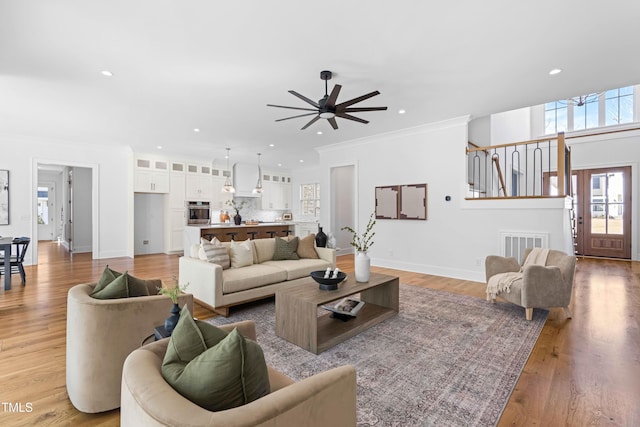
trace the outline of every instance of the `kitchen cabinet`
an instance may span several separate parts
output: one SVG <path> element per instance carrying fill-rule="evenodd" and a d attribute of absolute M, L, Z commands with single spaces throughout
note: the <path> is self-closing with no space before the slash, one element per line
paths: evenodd
<path fill-rule="evenodd" d="M 146 157 L 135 157 L 134 180 L 134 192 L 147 193 L 170 193 L 170 187 L 169 162 L 165 159 Z"/>
<path fill-rule="evenodd" d="M 187 163 L 186 166 L 186 200 L 191 201 L 211 201 L 213 194 L 213 184 L 211 170 L 211 165 Z"/>
<path fill-rule="evenodd" d="M 227 178 L 232 182 L 232 175 L 230 170 L 214 168 L 212 170 L 212 197 L 211 202 L 212 218 L 216 219 L 220 210 L 230 210 L 230 206 L 226 204 L 226 202 L 232 200 L 234 195 L 233 193 L 221 192 Z"/>
<path fill-rule="evenodd" d="M 271 210 L 291 210 L 292 205 L 291 182 L 291 177 L 284 175 L 265 172 L 263 175 L 262 185 L 263 183 L 262 205 L 262 209 Z"/>

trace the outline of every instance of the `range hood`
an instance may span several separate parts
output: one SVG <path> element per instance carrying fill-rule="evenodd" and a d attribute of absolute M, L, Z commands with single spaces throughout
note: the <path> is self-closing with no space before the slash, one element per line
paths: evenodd
<path fill-rule="evenodd" d="M 234 195 L 236 197 L 261 197 L 261 194 L 254 194 L 253 191 L 257 183 L 259 175 L 259 169 L 258 164 L 237 162 L 233 166 L 233 178 L 234 186 L 236 191 Z"/>

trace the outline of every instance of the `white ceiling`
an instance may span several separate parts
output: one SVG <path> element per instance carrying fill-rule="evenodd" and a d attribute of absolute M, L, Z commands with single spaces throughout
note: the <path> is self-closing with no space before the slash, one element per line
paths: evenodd
<path fill-rule="evenodd" d="M 312 165 L 318 158 L 313 148 L 459 116 L 479 117 L 548 101 L 640 82 L 640 2 L 635 0 L 605 1 L 565 0 L 351 1 L 250 0 L 240 1 L 186 0 L 0 0 L 0 136 L 46 139 L 81 144 L 125 144 L 140 152 L 156 152 L 159 144 L 163 154 L 210 159 L 222 159 L 225 147 L 231 147 L 231 160 L 254 160 L 261 151 L 263 164 L 297 168 L 301 159 Z M 354 114 L 371 121 L 367 125 L 340 119 L 336 131 L 323 119 L 302 132 L 307 117 L 278 122 L 273 120 L 304 112 L 267 107 L 266 103 L 308 107 L 286 91 L 294 90 L 317 101 L 325 92 L 318 73 L 325 69 L 335 72 L 329 90 L 337 83 L 343 86 L 338 102 L 376 90 L 382 93 L 356 106 L 389 106 L 388 111 Z M 553 77 L 547 72 L 556 66 L 564 71 Z M 102 77 L 101 70 L 112 70 L 114 77 Z"/>

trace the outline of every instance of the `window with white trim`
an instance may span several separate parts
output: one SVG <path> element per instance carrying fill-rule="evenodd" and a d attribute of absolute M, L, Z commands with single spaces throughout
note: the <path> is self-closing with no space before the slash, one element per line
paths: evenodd
<path fill-rule="evenodd" d="M 634 85 L 621 88 L 609 90 L 601 93 L 584 95 L 567 100 L 554 101 L 544 104 L 544 124 L 545 134 L 553 134 L 561 132 L 582 130 L 634 122 L 634 111 L 636 107 L 634 100 Z"/>
<path fill-rule="evenodd" d="M 312 216 L 316 218 L 320 216 L 320 183 L 312 183 L 308 184 L 300 184 L 300 204 L 301 202 L 300 211 L 302 216 Z"/>

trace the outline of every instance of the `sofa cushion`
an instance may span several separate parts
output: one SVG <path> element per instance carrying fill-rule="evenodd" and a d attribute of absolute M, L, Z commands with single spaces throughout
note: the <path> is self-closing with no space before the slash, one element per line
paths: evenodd
<path fill-rule="evenodd" d="M 273 266 L 267 265 L 263 264 L 255 264 L 245 267 L 237 269 L 231 268 L 222 272 L 223 276 L 223 294 L 231 293 L 245 290 L 280 282 L 287 280 L 287 273 L 284 269 Z M 269 263 L 276 261 L 268 261 Z"/>
<path fill-rule="evenodd" d="M 166 381 L 179 393 L 189 400 L 210 411 L 219 411 L 243 405 L 268 394 L 270 390 L 268 371 L 262 350 L 256 342 L 244 338 L 236 328 L 228 334 L 213 325 L 193 319 L 186 306 L 182 311 L 179 321 L 171 336 L 162 365 L 162 374 Z"/>
<path fill-rule="evenodd" d="M 228 268 L 231 266 L 229 254 L 227 248 L 224 246 L 215 237 L 211 242 L 201 237 L 201 242 L 199 252 L 199 258 L 202 260 L 220 265 L 224 269 Z"/>
<path fill-rule="evenodd" d="M 279 237 L 275 237 L 275 248 L 273 258 L 273 260 L 297 260 L 300 258 L 296 252 L 298 245 L 298 238 L 296 237 L 288 241 L 283 239 Z"/>
<path fill-rule="evenodd" d="M 319 257 L 315 249 L 315 234 L 312 233 L 300 239 L 299 240 L 297 249 L 297 253 L 299 258 L 303 258 L 318 259 Z"/>
<path fill-rule="evenodd" d="M 256 252 L 257 258 L 257 263 L 262 263 L 273 259 L 275 248 L 275 238 L 264 238 L 262 239 L 257 239 L 253 240 L 253 244 Z"/>
<path fill-rule="evenodd" d="M 286 275 L 286 280 L 292 280 L 307 276 L 309 275 L 311 271 L 320 270 L 326 270 L 326 268 L 331 267 L 331 263 L 322 259 L 301 259 L 297 260 L 292 260 L 268 261 L 260 265 L 273 267 L 284 271 Z"/>
<path fill-rule="evenodd" d="M 231 268 L 239 268 L 252 265 L 253 263 L 253 245 L 249 239 L 245 241 L 239 242 L 231 241 L 230 246 L 230 250 Z"/>
<path fill-rule="evenodd" d="M 90 296 L 97 299 L 108 299 L 127 298 L 129 295 L 128 279 L 128 275 L 126 273 L 120 275 L 113 280 L 101 289 L 96 292 L 95 290 Z"/>

